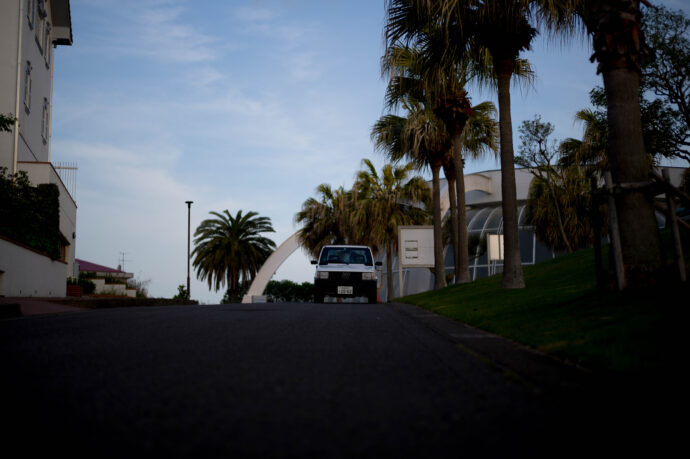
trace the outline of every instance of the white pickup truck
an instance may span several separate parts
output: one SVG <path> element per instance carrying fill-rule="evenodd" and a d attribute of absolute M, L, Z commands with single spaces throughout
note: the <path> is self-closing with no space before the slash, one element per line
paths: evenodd
<path fill-rule="evenodd" d="M 319 259 L 310 262 L 316 266 L 314 283 L 315 287 L 315 294 L 314 299 L 315 303 L 324 303 L 325 297 L 344 298 L 366 297 L 369 303 L 377 303 L 377 292 L 378 274 L 375 267 L 380 266 L 382 262 L 374 262 L 372 251 L 368 246 L 342 245 L 327 245 L 322 248 Z"/>

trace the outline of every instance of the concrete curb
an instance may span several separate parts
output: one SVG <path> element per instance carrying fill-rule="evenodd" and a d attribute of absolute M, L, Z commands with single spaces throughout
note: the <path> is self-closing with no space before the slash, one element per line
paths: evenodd
<path fill-rule="evenodd" d="M 523 384 L 538 392 L 545 390 L 562 390 L 583 389 L 591 380 L 591 373 L 581 368 L 556 359 L 553 357 L 503 337 L 481 330 L 434 313 L 413 305 L 400 303 L 388 303 L 387 306 L 421 323 L 428 328 L 441 335 L 464 350 L 483 360 Z"/>

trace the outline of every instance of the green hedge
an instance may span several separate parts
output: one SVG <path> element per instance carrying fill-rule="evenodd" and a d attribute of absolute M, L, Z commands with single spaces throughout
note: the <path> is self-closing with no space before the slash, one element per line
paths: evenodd
<path fill-rule="evenodd" d="M 27 175 L 24 171 L 20 171 L 13 175 L 7 173 L 7 168 L 0 168 L 0 231 L 0 235 L 4 236 L 42 252 L 46 253 L 52 260 L 60 259 L 59 202 L 59 190 L 55 184 L 41 184 L 35 187 L 31 186 Z"/>
<path fill-rule="evenodd" d="M 90 294 L 94 293 L 95 289 L 95 283 L 87 279 L 79 278 L 78 283 L 82 288 L 83 293 L 86 294 Z"/>

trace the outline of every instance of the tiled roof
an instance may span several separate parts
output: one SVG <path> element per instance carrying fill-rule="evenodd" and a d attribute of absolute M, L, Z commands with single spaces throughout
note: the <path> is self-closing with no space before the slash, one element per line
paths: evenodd
<path fill-rule="evenodd" d="M 108 272 L 111 273 L 124 273 L 123 271 L 116 269 L 111 268 L 93 263 L 83 260 L 74 258 L 79 265 L 80 271 Z"/>

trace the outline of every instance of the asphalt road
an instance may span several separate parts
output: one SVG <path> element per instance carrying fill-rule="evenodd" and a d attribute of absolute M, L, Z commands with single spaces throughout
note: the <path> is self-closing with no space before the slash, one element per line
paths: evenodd
<path fill-rule="evenodd" d="M 113 309 L 0 321 L 0 343 L 3 414 L 3 447 L 30 454 L 63 452 L 78 456 L 109 457 L 470 457 L 573 456 L 589 452 L 617 452 L 635 430 L 617 428 L 620 412 L 615 404 L 607 408 L 579 385 L 555 384 L 547 378 L 526 378 L 452 338 L 452 334 L 390 306 L 358 304 L 266 304 Z"/>

